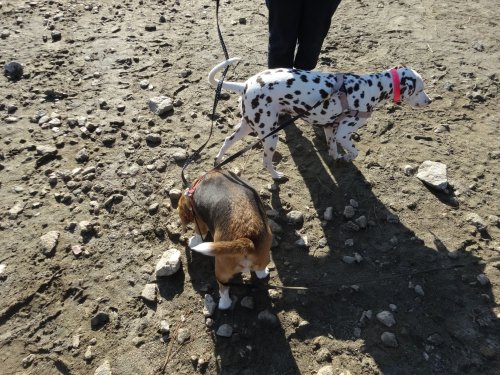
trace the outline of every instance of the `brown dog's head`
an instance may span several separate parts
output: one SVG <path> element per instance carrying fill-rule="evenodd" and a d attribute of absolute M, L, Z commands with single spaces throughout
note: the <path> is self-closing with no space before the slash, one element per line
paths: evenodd
<path fill-rule="evenodd" d="M 188 224 L 194 221 L 194 216 L 192 204 L 192 200 L 187 196 L 188 195 L 182 194 L 178 202 L 178 206 L 177 208 L 179 216 L 181 220 L 184 231 L 187 224 Z"/>

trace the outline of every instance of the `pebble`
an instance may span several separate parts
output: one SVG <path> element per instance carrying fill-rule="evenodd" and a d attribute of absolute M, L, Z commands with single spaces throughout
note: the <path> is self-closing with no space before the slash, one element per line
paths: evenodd
<path fill-rule="evenodd" d="M 486 230 L 487 228 L 487 224 L 482 217 L 475 213 L 468 213 L 466 216 L 466 221 L 477 228 L 478 231 L 482 232 Z"/>
<path fill-rule="evenodd" d="M 62 39 L 62 35 L 61 32 L 57 31 L 52 31 L 51 33 L 51 37 L 53 42 L 60 41 Z"/>
<path fill-rule="evenodd" d="M 93 358 L 94 357 L 92 351 L 92 346 L 87 346 L 87 348 L 84 354 L 84 360 L 87 361 L 91 361 Z"/>
<path fill-rule="evenodd" d="M 346 240 L 345 241 L 345 246 L 349 246 L 350 247 L 354 246 L 354 239 L 348 239 Z"/>
<path fill-rule="evenodd" d="M 268 310 L 262 310 L 258 315 L 258 321 L 267 325 L 274 326 L 276 326 L 278 323 L 278 318 Z"/>
<path fill-rule="evenodd" d="M 31 365 L 36 358 L 37 357 L 33 354 L 29 354 L 29 355 L 22 359 L 22 364 L 23 368 L 27 368 L 27 367 L 31 366 Z"/>
<path fill-rule="evenodd" d="M 330 351 L 326 348 L 322 348 L 317 351 L 316 356 L 315 358 L 318 363 L 330 362 L 332 359 Z"/>
<path fill-rule="evenodd" d="M 342 259 L 343 262 L 347 264 L 353 264 L 355 262 L 355 258 L 351 256 L 343 256 Z"/>
<path fill-rule="evenodd" d="M 353 208 L 357 208 L 359 207 L 359 203 L 354 199 L 350 199 L 349 203 Z"/>
<path fill-rule="evenodd" d="M 19 63 L 15 61 L 11 61 L 13 62 L 6 63 L 4 66 L 4 75 L 13 80 L 17 80 L 21 78 L 23 74 L 23 66 Z"/>
<path fill-rule="evenodd" d="M 298 226 L 302 225 L 304 221 L 304 216 L 302 212 L 293 210 L 288 213 L 287 212 L 286 218 L 288 222 L 289 223 Z"/>
<path fill-rule="evenodd" d="M 396 324 L 396 322 L 392 313 L 388 311 L 382 311 L 376 315 L 377 319 L 383 324 L 388 327 L 391 327 Z"/>
<path fill-rule="evenodd" d="M 57 245 L 60 234 L 58 231 L 50 231 L 40 237 L 40 241 L 42 249 L 42 253 L 47 256 L 52 255 Z"/>
<path fill-rule="evenodd" d="M 4 274 L 5 271 L 7 266 L 6 264 L 0 264 L 0 276 L 1 278 L 2 274 Z"/>
<path fill-rule="evenodd" d="M 110 363 L 106 360 L 95 370 L 94 375 L 112 375 L 112 372 Z"/>
<path fill-rule="evenodd" d="M 9 219 L 14 220 L 23 212 L 25 207 L 25 203 L 21 202 L 17 202 L 9 211 Z"/>
<path fill-rule="evenodd" d="M 385 346 L 394 348 L 398 347 L 398 343 L 395 334 L 390 332 L 383 332 L 381 336 L 381 340 L 382 342 Z"/>
<path fill-rule="evenodd" d="M 78 335 L 73 335 L 72 339 L 72 343 L 71 347 L 75 349 L 79 348 L 80 344 L 80 335 L 76 334 Z"/>
<path fill-rule="evenodd" d="M 295 240 L 295 245 L 299 247 L 302 247 L 307 248 L 309 245 L 308 241 L 308 237 L 306 236 L 301 236 L 296 242 Z"/>
<path fill-rule="evenodd" d="M 49 155 L 53 155 L 57 154 L 58 151 L 56 147 L 48 145 L 38 145 L 37 144 L 36 149 L 37 154 L 42 156 Z"/>
<path fill-rule="evenodd" d="M 355 218 L 355 223 L 362 229 L 368 228 L 367 227 L 367 220 L 365 216 L 361 216 L 356 219 Z"/>
<path fill-rule="evenodd" d="M 244 296 L 246 297 L 243 297 L 240 303 L 241 303 L 241 306 L 251 310 L 254 309 L 254 301 L 253 297 L 249 296 Z"/>
<path fill-rule="evenodd" d="M 350 205 L 346 205 L 348 206 L 345 206 L 343 214 L 346 219 L 350 219 L 354 217 L 355 213 L 354 207 Z"/>
<path fill-rule="evenodd" d="M 318 370 L 317 375 L 337 375 L 339 374 L 335 371 L 333 366 L 329 365 L 323 367 Z"/>
<path fill-rule="evenodd" d="M 177 272 L 180 268 L 181 262 L 181 254 L 179 250 L 175 249 L 169 249 L 163 253 L 155 268 L 155 272 L 157 277 L 163 277 L 172 275 Z"/>
<path fill-rule="evenodd" d="M 419 166 L 418 171 L 416 177 L 430 187 L 443 192 L 448 192 L 447 165 L 443 163 L 426 160 Z"/>
<path fill-rule="evenodd" d="M 75 160 L 79 163 L 83 163 L 89 160 L 89 153 L 87 149 L 86 148 L 82 148 L 84 149 L 79 150 L 75 156 Z"/>
<path fill-rule="evenodd" d="M 231 325 L 227 324 L 223 324 L 217 329 L 216 334 L 217 336 L 224 337 L 231 337 L 233 332 L 233 329 Z"/>
<path fill-rule="evenodd" d="M 409 165 L 405 165 L 403 168 L 403 173 L 407 176 L 412 176 L 415 172 L 415 168 L 413 166 Z"/>
<path fill-rule="evenodd" d="M 423 286 L 417 285 L 415 285 L 414 290 L 418 295 L 423 296 L 425 295 L 424 291 L 422 287 Z"/>
<path fill-rule="evenodd" d="M 107 313 L 103 312 L 98 312 L 91 320 L 91 325 L 92 329 L 96 329 L 101 327 L 109 322 L 109 316 Z"/>
<path fill-rule="evenodd" d="M 141 296 L 145 301 L 154 303 L 156 302 L 157 294 L 157 287 L 155 283 L 150 283 L 145 285 L 142 291 Z"/>
<path fill-rule="evenodd" d="M 185 328 L 180 328 L 178 331 L 177 337 L 176 339 L 179 344 L 183 344 L 187 342 L 190 338 L 190 332 Z"/>
<path fill-rule="evenodd" d="M 141 80 L 139 84 L 142 89 L 146 89 L 148 88 L 150 84 L 148 80 Z"/>
<path fill-rule="evenodd" d="M 432 344 L 436 346 L 442 345 L 444 341 L 441 335 L 437 333 L 435 333 L 427 337 L 427 341 Z"/>
<path fill-rule="evenodd" d="M 333 218 L 333 207 L 328 207 L 325 209 L 324 216 L 324 220 L 329 221 L 331 221 Z"/>
<path fill-rule="evenodd" d="M 170 326 L 167 320 L 161 320 L 160 325 L 160 333 L 164 334 L 164 335 L 169 333 L 170 331 Z"/>
<path fill-rule="evenodd" d="M 217 305 L 213 298 L 210 294 L 205 294 L 204 299 L 204 304 L 203 313 L 205 317 L 211 317 L 214 313 L 216 309 Z"/>
<path fill-rule="evenodd" d="M 490 284 L 490 281 L 488 277 L 484 274 L 479 274 L 477 277 L 478 282 L 483 286 L 486 286 Z"/>
<path fill-rule="evenodd" d="M 145 138 L 146 141 L 149 146 L 155 146 L 159 145 L 162 141 L 162 139 L 160 135 L 156 133 L 149 133 Z"/>
<path fill-rule="evenodd" d="M 173 110 L 173 101 L 171 98 L 164 96 L 160 96 L 158 97 L 154 97 L 150 99 L 149 98 L 148 105 L 151 111 L 155 114 L 160 116 Z"/>

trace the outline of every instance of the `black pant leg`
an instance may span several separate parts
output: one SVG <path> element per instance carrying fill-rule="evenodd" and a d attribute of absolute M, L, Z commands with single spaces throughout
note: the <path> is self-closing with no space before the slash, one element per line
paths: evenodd
<path fill-rule="evenodd" d="M 298 42 L 297 51 L 294 62 L 294 67 L 307 70 L 311 70 L 316 67 L 323 42 L 329 30 L 331 23 L 331 19 L 341 0 L 306 0 L 304 3 L 303 15 L 298 34 Z"/>

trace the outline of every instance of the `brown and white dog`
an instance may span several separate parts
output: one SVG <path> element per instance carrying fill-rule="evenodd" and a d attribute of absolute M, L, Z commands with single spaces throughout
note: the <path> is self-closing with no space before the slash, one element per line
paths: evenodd
<path fill-rule="evenodd" d="M 265 278 L 270 273 L 266 267 L 270 260 L 270 250 L 272 242 L 272 234 L 263 205 L 257 192 L 233 173 L 215 169 L 196 180 L 180 199 L 178 205 L 178 212 L 184 228 L 188 223 L 194 222 L 196 235 L 189 240 L 189 247 L 193 250 L 203 254 L 215 257 L 215 273 L 220 292 L 219 309 L 228 309 L 231 305 L 231 299 L 229 295 L 229 288 L 226 284 L 236 273 L 254 271 L 259 279 Z M 209 231 L 212 236 L 214 242 L 202 242 Z"/>
<path fill-rule="evenodd" d="M 327 140 L 330 155 L 335 159 L 350 161 L 357 157 L 358 151 L 351 140 L 351 134 L 366 123 L 375 106 L 392 98 L 394 102 L 406 102 L 414 107 L 424 107 L 430 104 L 431 100 L 424 90 L 424 83 L 421 76 L 416 71 L 403 66 L 373 74 L 359 75 L 348 73 L 331 73 L 280 68 L 266 70 L 251 77 L 244 82 L 223 82 L 221 87 L 241 94 L 240 106 L 242 118 L 234 133 L 227 137 L 216 158 L 216 163 L 220 163 L 224 155 L 231 146 L 247 134 L 254 133 L 263 140 L 264 152 L 264 165 L 274 179 L 281 179 L 285 175 L 275 169 L 272 163 L 272 158 L 277 146 L 278 134 L 262 139 L 278 126 L 278 116 L 284 112 L 301 115 L 303 120 L 313 125 L 322 126 Z M 210 84 L 215 87 L 220 83 L 215 77 L 216 73 L 237 62 L 239 58 L 232 58 L 217 65 L 210 72 L 208 78 Z M 338 142 L 346 153 L 340 156 L 337 147 Z"/>

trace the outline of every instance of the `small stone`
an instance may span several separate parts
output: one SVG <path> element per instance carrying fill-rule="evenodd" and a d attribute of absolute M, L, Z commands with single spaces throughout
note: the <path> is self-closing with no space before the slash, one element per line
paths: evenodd
<path fill-rule="evenodd" d="M 335 370 L 333 366 L 329 365 L 323 367 L 318 370 L 317 375 L 338 375 L 338 374 Z"/>
<path fill-rule="evenodd" d="M 332 359 L 330 351 L 326 348 L 322 348 L 318 350 L 316 354 L 316 361 L 319 363 L 330 362 Z"/>
<path fill-rule="evenodd" d="M 190 332 L 185 328 L 180 328 L 178 331 L 177 337 L 176 339 L 178 343 L 182 345 L 183 344 L 187 342 L 190 338 Z"/>
<path fill-rule="evenodd" d="M 22 359 L 22 364 L 23 368 L 27 368 L 27 367 L 31 366 L 31 365 L 36 358 L 37 357 L 33 354 L 29 354 L 29 355 Z"/>
<path fill-rule="evenodd" d="M 490 284 L 490 281 L 488 277 L 484 274 L 479 274 L 477 277 L 478 282 L 483 286 L 486 286 Z"/>
<path fill-rule="evenodd" d="M 244 296 L 246 297 L 243 297 L 240 303 L 241 303 L 241 306 L 251 310 L 254 309 L 254 301 L 253 297 L 249 296 Z"/>
<path fill-rule="evenodd" d="M 181 195 L 182 195 L 182 191 L 176 188 L 169 190 L 168 194 L 173 204 L 177 205 L 177 203 Z"/>
<path fill-rule="evenodd" d="M 145 285 L 142 291 L 141 296 L 144 300 L 148 302 L 154 303 L 156 302 L 157 292 L 157 288 L 156 284 L 152 283 L 150 283 Z"/>
<path fill-rule="evenodd" d="M 80 256 L 83 250 L 82 249 L 81 245 L 77 245 L 79 244 L 71 246 L 71 249 L 72 251 L 75 256 Z"/>
<path fill-rule="evenodd" d="M 398 343 L 395 334 L 390 332 L 383 332 L 381 336 L 381 340 L 382 342 L 385 346 L 394 348 L 398 347 Z"/>
<path fill-rule="evenodd" d="M 495 348 L 489 345 L 481 345 L 479 349 L 480 352 L 485 358 L 490 359 L 490 360 L 495 358 L 496 354 Z"/>
<path fill-rule="evenodd" d="M 354 239 L 350 238 L 352 239 L 349 239 L 345 240 L 345 246 L 351 247 L 354 246 Z"/>
<path fill-rule="evenodd" d="M 149 146 L 156 146 L 160 144 L 161 144 L 162 140 L 161 136 L 159 134 L 155 133 L 149 133 L 145 138 L 146 141 Z"/>
<path fill-rule="evenodd" d="M 154 214 L 158 212 L 159 208 L 159 203 L 152 203 L 148 208 L 149 215 L 150 214 Z"/>
<path fill-rule="evenodd" d="M 268 310 L 262 310 L 258 315 L 258 320 L 263 323 L 270 326 L 276 326 L 278 323 L 279 322 L 277 317 Z"/>
<path fill-rule="evenodd" d="M 17 202 L 13 207 L 9 209 L 9 219 L 14 220 L 23 212 L 25 207 L 25 203 L 21 202 Z"/>
<path fill-rule="evenodd" d="M 441 335 L 437 333 L 435 333 L 427 337 L 427 341 L 432 344 L 436 346 L 442 345 L 444 341 Z"/>
<path fill-rule="evenodd" d="M 79 348 L 80 342 L 80 335 L 77 334 L 72 337 L 72 348 L 76 349 Z"/>
<path fill-rule="evenodd" d="M 354 207 L 350 205 L 346 205 L 348 206 L 345 206 L 343 214 L 346 219 L 350 219 L 354 217 L 355 213 Z"/>
<path fill-rule="evenodd" d="M 303 224 L 304 220 L 304 216 L 302 212 L 298 211 L 290 211 L 286 216 L 288 222 L 295 225 L 299 226 Z"/>
<path fill-rule="evenodd" d="M 430 187 L 444 192 L 448 192 L 447 168 L 446 164 L 431 161 L 427 160 L 422 163 L 419 167 L 416 177 Z"/>
<path fill-rule="evenodd" d="M 87 346 L 87 348 L 84 354 L 84 360 L 87 361 L 91 361 L 93 358 L 94 357 L 92 351 L 92 346 Z"/>
<path fill-rule="evenodd" d="M 157 30 L 156 25 L 152 24 L 149 24 L 145 25 L 145 30 L 149 32 L 152 32 Z"/>
<path fill-rule="evenodd" d="M 150 99 L 149 98 L 148 105 L 151 111 L 155 114 L 160 116 L 165 114 L 173 110 L 173 100 L 170 98 L 165 96 L 162 96 L 158 97 L 154 97 Z"/>
<path fill-rule="evenodd" d="M 57 31 L 52 31 L 51 36 L 53 42 L 56 42 L 61 40 L 62 39 L 62 35 L 61 32 Z"/>
<path fill-rule="evenodd" d="M 40 241 L 42 249 L 42 253 L 47 256 L 48 256 L 52 255 L 57 245 L 60 234 L 58 231 L 50 231 L 40 237 Z"/>
<path fill-rule="evenodd" d="M 424 291 L 422 287 L 423 286 L 418 285 L 417 284 L 414 288 L 415 291 L 418 295 L 423 296 L 425 295 Z"/>
<path fill-rule="evenodd" d="M 141 80 L 139 84 L 142 89 L 146 89 L 148 88 L 150 84 L 148 80 L 144 79 L 146 80 Z"/>
<path fill-rule="evenodd" d="M 415 170 L 413 166 L 409 165 L 405 165 L 403 168 L 403 173 L 407 176 L 412 176 L 414 174 Z"/>
<path fill-rule="evenodd" d="M 0 264 L 0 278 L 1 278 L 5 271 L 7 266 L 6 264 Z"/>
<path fill-rule="evenodd" d="M 365 216 L 361 216 L 356 219 L 355 218 L 355 223 L 362 229 L 368 228 L 367 227 L 367 220 Z"/>
<path fill-rule="evenodd" d="M 162 256 L 156 265 L 155 271 L 157 277 L 164 277 L 172 275 L 177 272 L 180 268 L 181 262 L 181 253 L 176 249 L 169 249 L 162 254 Z"/>
<path fill-rule="evenodd" d="M 209 317 L 213 315 L 216 309 L 217 305 L 213 298 L 210 294 L 205 294 L 204 299 L 204 306 L 203 313 L 205 317 Z"/>
<path fill-rule="evenodd" d="M 351 256 L 343 256 L 342 259 L 343 262 L 347 264 L 352 264 L 357 260 L 353 257 Z"/>
<path fill-rule="evenodd" d="M 23 75 L 23 66 L 19 63 L 15 61 L 11 61 L 13 62 L 6 63 L 4 66 L 4 75 L 8 78 L 12 80 L 19 80 Z"/>
<path fill-rule="evenodd" d="M 331 221 L 333 218 L 333 207 L 328 207 L 325 209 L 324 216 L 324 220 L 329 221 Z"/>
<path fill-rule="evenodd" d="M 48 145 L 37 145 L 36 147 L 36 151 L 38 155 L 42 156 L 49 155 L 53 155 L 57 154 L 58 151 L 56 147 Z"/>
<path fill-rule="evenodd" d="M 89 159 L 89 153 L 87 149 L 86 148 L 82 148 L 84 149 L 79 150 L 75 156 L 75 160 L 79 163 L 83 163 L 88 161 Z"/>
<path fill-rule="evenodd" d="M 357 208 L 359 207 L 359 203 L 354 199 L 350 199 L 349 203 L 353 208 Z"/>
<path fill-rule="evenodd" d="M 164 334 L 165 335 L 170 333 L 170 327 L 169 323 L 165 320 L 162 320 L 160 323 L 160 333 Z"/>
<path fill-rule="evenodd" d="M 391 327 L 396 324 L 396 322 L 392 313 L 388 311 L 382 311 L 376 315 L 377 319 L 383 324 L 388 327 Z"/>
<path fill-rule="evenodd" d="M 217 336 L 224 337 L 231 337 L 232 335 L 233 329 L 231 325 L 227 324 L 223 324 L 217 329 L 216 334 Z"/>
<path fill-rule="evenodd" d="M 299 247 L 302 247 L 307 248 L 309 245 L 308 241 L 308 237 L 306 236 L 301 236 L 296 242 L 295 240 L 295 245 Z"/>
<path fill-rule="evenodd" d="M 487 227 L 487 224 L 482 217 L 475 213 L 468 213 L 466 217 L 466 221 L 477 228 L 478 231 L 482 232 L 486 231 Z"/>
<path fill-rule="evenodd" d="M 91 320 L 91 325 L 92 329 L 96 329 L 101 327 L 109 322 L 109 316 L 107 313 L 103 312 L 98 312 Z"/>
<path fill-rule="evenodd" d="M 398 216 L 399 215 L 393 214 L 388 214 L 386 218 L 387 222 L 391 224 L 397 224 L 401 221 L 400 220 Z"/>
<path fill-rule="evenodd" d="M 102 142 L 104 146 L 108 147 L 112 147 L 116 141 L 116 137 L 112 135 L 106 135 L 102 138 Z"/>
<path fill-rule="evenodd" d="M 112 375 L 112 372 L 110 363 L 106 360 L 95 370 L 94 375 Z"/>

